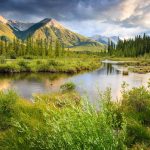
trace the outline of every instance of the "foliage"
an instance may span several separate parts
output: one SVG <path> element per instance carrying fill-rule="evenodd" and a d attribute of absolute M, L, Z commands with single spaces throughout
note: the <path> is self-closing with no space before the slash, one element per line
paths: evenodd
<path fill-rule="evenodd" d="M 60 86 L 60 88 L 63 92 L 68 91 L 76 90 L 75 89 L 75 84 L 72 82 L 68 82 Z"/>
<path fill-rule="evenodd" d="M 119 39 L 118 43 L 117 44 L 116 46 L 112 41 L 110 41 L 108 43 L 108 51 L 110 55 L 120 56 L 129 57 L 133 57 L 144 56 L 145 54 L 149 54 L 150 52 L 150 37 L 145 34 L 142 36 L 137 36 L 133 39 L 126 39 L 128 40 L 124 39 L 124 40 Z"/>
<path fill-rule="evenodd" d="M 33 40 L 33 39 L 29 37 L 24 41 L 14 38 L 13 41 L 4 40 L 0 40 L 0 55 L 3 55 L 7 57 L 8 58 L 14 59 L 20 56 L 26 58 L 35 56 L 44 57 L 50 57 L 48 58 L 55 57 L 61 57 L 65 55 L 65 50 L 62 44 L 58 41 L 57 40 L 55 46 L 53 46 L 54 44 L 47 40 L 48 39 L 42 40 L 44 39 Z M 52 50 L 52 45 L 53 47 L 53 49 Z"/>
<path fill-rule="evenodd" d="M 112 118 L 114 126 L 112 126 L 112 122 L 109 121 L 105 113 L 98 111 L 88 103 L 84 104 L 84 110 L 82 105 L 71 105 L 71 100 L 69 105 L 64 105 L 67 107 L 60 107 L 54 102 L 55 108 L 53 105 L 49 105 L 49 102 L 47 101 L 42 102 L 42 98 L 41 101 L 37 101 L 32 104 L 25 104 L 24 102 L 18 101 L 13 108 L 19 110 L 17 113 L 19 113 L 17 118 L 13 117 L 13 126 L 6 132 L 2 134 L 1 139 L 1 145 L 2 149 L 14 149 L 18 150 L 22 148 L 27 149 L 88 149 L 125 149 L 124 141 L 125 137 L 124 123 L 118 128 L 116 128 L 116 123 L 115 118 Z M 60 101 L 67 98 L 63 96 Z"/>
<path fill-rule="evenodd" d="M 120 150 L 129 148 L 130 149 L 148 149 L 150 146 L 150 91 L 144 87 L 134 88 L 130 90 L 126 90 L 127 84 L 123 84 L 122 97 L 121 102 L 113 102 L 111 96 L 111 89 L 109 89 L 104 93 L 100 95 L 100 103 L 99 110 L 84 100 L 76 93 L 72 91 L 70 92 L 63 92 L 44 95 L 36 95 L 34 99 L 34 103 L 28 103 L 27 101 L 19 100 L 15 93 L 11 91 L 7 93 L 1 92 L 0 94 L 1 130 L 0 134 L 1 146 L 2 149 L 14 149 L 18 150 L 22 148 L 30 150 L 31 149 L 103 149 L 120 149 Z"/>
<path fill-rule="evenodd" d="M 0 64 L 5 64 L 6 62 L 5 57 L 2 57 L 1 55 L 0 60 Z"/>
<path fill-rule="evenodd" d="M 122 104 L 120 108 L 125 115 L 127 119 L 127 137 L 128 137 L 126 141 L 128 146 L 130 147 L 134 146 L 133 147 L 137 144 L 141 144 L 140 145 L 144 144 L 146 148 L 147 147 L 150 147 L 150 107 L 150 92 L 146 89 L 144 87 L 140 87 L 138 88 L 133 88 L 132 90 L 123 92 L 123 97 Z"/>
<path fill-rule="evenodd" d="M 15 109 L 15 105 L 16 101 L 18 98 L 18 96 L 13 91 L 9 91 L 9 92 L 5 94 L 5 93 L 1 91 L 0 94 L 0 130 L 2 130 L 6 129 L 13 124 L 11 123 L 13 122 L 11 122 L 16 110 Z"/>
<path fill-rule="evenodd" d="M 23 59 L 9 60 L 4 64 L 0 64 L 0 72 L 12 73 L 15 72 L 41 72 L 64 73 L 77 73 L 83 71 L 93 70 L 94 69 L 99 68 L 100 64 L 99 59 L 93 58 L 89 59 L 88 57 L 86 60 L 79 58 L 66 59 L 64 58 L 60 58 L 56 59 L 35 59 L 31 60 Z"/>

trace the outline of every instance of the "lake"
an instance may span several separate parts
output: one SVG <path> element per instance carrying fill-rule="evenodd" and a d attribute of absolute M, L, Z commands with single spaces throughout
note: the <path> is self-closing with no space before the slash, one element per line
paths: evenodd
<path fill-rule="evenodd" d="M 147 83 L 150 77 L 149 73 L 145 74 L 141 74 L 129 72 L 129 74 L 127 75 L 123 75 L 123 71 L 128 69 L 127 68 L 117 64 L 119 62 L 109 61 L 105 60 L 107 61 L 103 61 L 103 67 L 97 70 L 91 72 L 74 75 L 59 74 L 43 73 L 31 73 L 9 74 L 0 74 L 0 90 L 4 90 L 13 89 L 22 97 L 27 99 L 32 100 L 33 95 L 37 93 L 50 93 L 54 92 L 59 91 L 60 85 L 64 84 L 66 82 L 71 81 L 75 83 L 76 85 L 76 89 L 82 96 L 87 97 L 92 103 L 96 103 L 98 99 L 99 91 L 104 91 L 107 89 L 106 88 L 110 87 L 112 91 L 112 95 L 113 99 L 119 98 L 121 95 L 121 86 L 124 81 L 128 84 L 129 84 L 129 88 L 141 86 L 142 85 L 147 86 Z"/>

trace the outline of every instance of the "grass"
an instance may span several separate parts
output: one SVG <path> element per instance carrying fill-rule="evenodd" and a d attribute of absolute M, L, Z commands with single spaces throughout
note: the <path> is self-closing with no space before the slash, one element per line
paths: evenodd
<path fill-rule="evenodd" d="M 19 150 L 23 148 L 28 150 L 33 149 L 98 149 L 102 150 L 109 149 L 115 150 L 134 149 L 143 149 L 148 150 L 150 146 L 150 121 L 149 117 L 150 113 L 150 90 L 143 87 L 135 88 L 131 90 L 126 90 L 127 85 L 124 83 L 122 91 L 122 99 L 118 102 L 112 102 L 110 90 L 108 90 L 104 93 L 100 95 L 100 110 L 98 110 L 77 94 L 72 88 L 71 92 L 70 89 L 56 93 L 44 95 L 36 95 L 34 99 L 34 103 L 30 103 L 21 99 L 12 91 L 0 93 L 0 114 L 1 118 L 0 127 L 0 142 L 1 140 L 0 149 L 12 149 Z"/>
<path fill-rule="evenodd" d="M 122 61 L 125 63 L 120 63 L 120 65 L 124 65 L 124 66 L 128 67 L 128 70 L 136 73 L 140 73 L 142 74 L 146 73 L 150 73 L 150 62 L 149 57 L 141 57 L 133 58 L 119 57 L 121 58 L 113 57 L 106 57 L 105 59 L 113 60 L 114 61 Z"/>
<path fill-rule="evenodd" d="M 92 107 L 88 104 L 84 105 L 84 110 L 82 106 L 81 99 L 77 94 L 72 91 L 69 95 L 67 92 L 63 93 L 57 93 L 50 95 L 39 95 L 35 98 L 35 102 L 30 104 L 25 102 L 18 99 L 14 102 L 11 105 L 10 113 L 13 114 L 9 117 L 3 111 L 2 114 L 10 121 L 10 125 L 5 130 L 1 130 L 0 139 L 1 137 L 1 149 L 14 149 L 18 150 L 22 148 L 27 149 L 90 149 L 121 149 L 125 147 L 123 143 L 122 138 L 124 135 L 124 131 L 123 129 L 115 133 L 115 131 L 111 124 L 109 124 L 107 119 L 104 113 L 99 113 Z M 5 97 L 4 101 L 8 98 L 12 98 L 12 92 L 2 93 Z M 9 108 L 9 104 L 7 100 L 7 107 Z M 1 102 L 1 106 L 5 105 Z"/>
<path fill-rule="evenodd" d="M 100 96 L 100 105 L 96 107 L 92 106 L 77 93 L 74 91 L 75 87 L 74 84 L 69 82 L 69 83 L 62 85 L 59 92 L 51 94 L 39 94 L 34 96 L 34 102 L 32 103 L 24 100 L 17 96 L 17 94 L 12 91 L 4 92 L 0 92 L 0 149 L 12 149 L 19 150 L 23 147 L 25 150 L 40 149 L 93 149 L 104 150 L 106 149 L 119 150 L 129 149 L 133 150 L 140 149 L 148 150 L 150 146 L 150 89 L 144 87 L 134 88 L 128 91 L 126 83 L 123 86 L 122 93 L 122 97 L 118 103 L 117 99 L 114 103 L 111 98 L 110 90 L 107 91 Z M 99 59 L 95 58 L 75 58 L 71 60 L 62 58 L 60 59 L 51 59 L 15 60 L 2 60 L 0 65 L 10 65 L 11 67 L 19 72 L 23 72 L 52 71 L 48 69 L 49 67 L 66 72 L 65 67 L 68 69 L 71 65 L 76 71 L 72 73 L 88 69 L 89 70 L 99 66 Z M 125 66 L 149 66 L 150 62 L 147 60 L 145 61 L 135 62 L 126 62 Z M 14 65 L 19 67 L 12 67 Z M 79 70 L 76 68 L 83 68 Z"/>
<path fill-rule="evenodd" d="M 149 59 L 145 60 L 141 59 L 137 61 L 125 62 L 124 66 L 125 65 L 127 68 L 128 66 L 128 70 L 136 73 L 149 73 L 150 71 L 150 63 Z"/>
<path fill-rule="evenodd" d="M 142 74 L 146 73 L 150 73 L 150 66 L 135 66 L 134 68 L 132 67 L 129 68 L 130 71 L 137 73 L 141 73 Z"/>
<path fill-rule="evenodd" d="M 150 61 L 148 60 L 143 60 L 138 62 L 131 64 L 133 63 L 130 64 L 129 69 L 130 71 L 138 73 L 149 73 L 150 71 Z"/>
<path fill-rule="evenodd" d="M 42 72 L 61 73 L 76 73 L 84 71 L 88 71 L 99 68 L 100 66 L 100 59 L 98 58 L 85 58 L 87 59 L 81 58 L 58 58 L 54 59 L 34 59 L 30 60 L 22 59 L 11 60 L 7 60 L 7 62 L 3 63 L 0 64 L 0 73 L 11 73 L 28 72 Z"/>
<path fill-rule="evenodd" d="M 133 88 L 132 90 L 124 92 L 123 94 L 123 98 L 121 106 L 120 105 L 121 112 L 123 112 L 126 118 L 127 122 L 127 137 L 126 142 L 128 146 L 129 147 L 135 149 L 149 149 L 150 145 L 150 117 L 149 119 L 150 111 L 150 90 L 143 87 L 138 87 L 140 88 Z"/>

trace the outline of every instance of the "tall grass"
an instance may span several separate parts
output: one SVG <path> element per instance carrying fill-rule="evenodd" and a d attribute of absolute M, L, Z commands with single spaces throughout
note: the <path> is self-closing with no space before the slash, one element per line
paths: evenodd
<path fill-rule="evenodd" d="M 67 150 L 74 149 L 112 150 L 137 149 L 149 149 L 150 145 L 150 97 L 150 91 L 143 87 L 135 88 L 129 91 L 123 90 L 123 96 L 121 102 L 112 102 L 110 89 L 100 96 L 100 109 L 98 110 L 80 97 L 73 91 L 51 94 L 53 95 L 39 95 L 35 97 L 35 102 L 31 103 L 21 100 L 19 100 L 14 92 L 7 92 L 9 93 L 2 92 L 0 99 L 1 116 L 4 118 L 1 123 L 0 142 L 1 149 L 13 149 L 18 150 L 23 149 L 27 150 L 34 149 L 69 149 Z M 5 108 L 7 108 L 9 113 L 6 113 Z M 7 128 L 4 128 L 4 123 Z"/>
<path fill-rule="evenodd" d="M 68 150 L 73 149 L 121 149 L 125 148 L 124 141 L 125 132 L 123 123 L 118 129 L 114 128 L 104 112 L 99 112 L 93 107 L 87 103 L 83 105 L 74 104 L 71 100 L 70 103 L 60 108 L 54 100 L 53 105 L 49 105 L 51 99 L 47 97 L 47 101 L 37 101 L 33 104 L 23 104 L 26 103 L 21 101 L 17 101 L 14 107 L 17 111 L 17 115 L 13 114 L 12 118 L 13 122 L 13 126 L 12 126 L 6 131 L 1 135 L 1 141 L 2 141 L 1 145 L 3 149 L 14 149 L 19 150 L 23 148 L 24 149 L 68 149 Z M 62 96 L 62 100 L 68 101 L 66 96 Z M 9 93 L 3 93 L 6 97 L 11 95 Z M 114 124 L 116 123 L 114 120 Z"/>
<path fill-rule="evenodd" d="M 88 59 L 76 58 L 68 59 L 62 58 L 58 58 L 60 59 L 42 59 L 28 60 L 22 59 L 14 60 L 10 60 L 4 63 L 1 63 L 0 66 L 0 73 L 4 73 L 3 72 L 7 73 L 24 72 L 44 72 L 61 73 L 77 73 L 82 71 L 86 71 L 96 69 L 100 67 L 100 60 L 95 58 L 86 58 Z"/>

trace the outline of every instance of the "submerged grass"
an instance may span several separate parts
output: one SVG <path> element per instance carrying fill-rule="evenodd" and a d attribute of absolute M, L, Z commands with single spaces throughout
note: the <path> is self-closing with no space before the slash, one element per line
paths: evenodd
<path fill-rule="evenodd" d="M 127 64 L 130 65 L 129 70 L 133 72 L 140 73 L 149 73 L 150 71 L 150 60 L 142 60 L 144 61 L 140 61 L 135 63 L 131 63 Z"/>
<path fill-rule="evenodd" d="M 121 58 L 113 57 L 107 57 L 104 59 L 108 59 L 114 61 L 119 61 L 121 62 L 117 64 L 122 65 L 123 65 L 129 68 L 128 69 L 128 70 L 136 73 L 142 73 L 142 74 L 146 73 L 150 73 L 150 59 L 149 59 L 150 57 L 141 57 L 133 58 L 119 57 Z"/>

